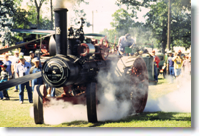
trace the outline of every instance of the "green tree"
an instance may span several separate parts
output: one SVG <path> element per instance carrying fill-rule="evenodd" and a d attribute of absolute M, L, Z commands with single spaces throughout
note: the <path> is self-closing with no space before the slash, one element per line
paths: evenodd
<path fill-rule="evenodd" d="M 1 0 L 0 3 L 0 38 L 2 42 L 3 47 L 6 43 L 7 40 L 7 44 L 11 45 L 10 37 L 11 39 L 11 34 L 10 29 L 11 29 L 13 24 L 12 19 L 16 11 L 17 6 L 16 3 L 17 2 L 21 0 Z"/>
<path fill-rule="evenodd" d="M 15 14 L 14 12 L 13 21 L 12 19 L 13 23 L 12 29 L 29 29 L 32 24 L 29 18 L 27 18 L 33 14 L 29 12 L 24 9 L 21 9 L 19 6 L 16 10 Z M 21 41 L 23 41 L 26 36 L 26 34 L 22 33 L 17 33 L 13 36 L 11 36 L 10 41 L 11 43 L 15 43 Z"/>
<path fill-rule="evenodd" d="M 36 17 L 37 13 L 35 10 L 34 6 L 30 5 L 27 5 L 27 9 L 21 9 L 20 3 L 18 3 L 19 5 L 13 17 L 13 24 L 12 29 L 30 29 L 36 27 L 37 21 L 35 17 Z M 10 41 L 13 43 L 16 43 L 20 41 L 24 41 L 24 40 L 28 35 L 29 37 L 29 34 L 21 33 L 16 33 L 11 37 Z M 43 21 L 41 16 L 40 15 L 40 19 L 41 23 L 40 21 L 41 26 L 44 26 L 47 27 L 51 25 L 47 25 L 45 26 L 46 23 L 43 24 L 44 20 Z"/>
<path fill-rule="evenodd" d="M 129 9 L 138 10 L 142 10 L 139 8 L 143 7 L 147 7 L 146 8 L 150 7 L 152 3 L 163 2 L 168 3 L 168 0 L 117 0 L 116 2 L 118 6 L 122 5 L 126 5 L 128 8 Z M 177 9 L 178 10 L 191 10 L 191 0 L 171 0 L 171 4 L 172 2 L 173 4 Z"/>
<path fill-rule="evenodd" d="M 191 21 L 190 23 L 191 17 L 191 13 L 184 12 L 183 10 L 179 10 L 178 7 L 174 6 L 175 5 L 173 2 L 172 6 L 171 17 L 171 46 L 183 46 L 187 48 L 190 46 L 191 42 Z M 162 2 L 158 2 L 150 7 L 151 9 L 146 15 L 148 18 L 146 22 L 146 25 L 151 27 L 156 38 L 158 43 L 160 43 L 162 48 L 162 53 L 165 50 L 167 42 L 167 23 L 168 19 L 167 17 L 168 13 L 167 6 L 168 6 L 166 2 L 164 1 L 160 1 Z"/>
<path fill-rule="evenodd" d="M 185 48 L 189 48 L 191 44 L 191 14 L 185 13 L 186 14 L 181 13 L 177 16 L 173 16 L 171 27 L 172 27 L 171 32 L 171 36 L 172 34 L 171 38 L 172 44 L 170 45 L 175 46 L 184 46 Z"/>
<path fill-rule="evenodd" d="M 117 36 L 121 35 L 124 35 L 129 32 L 129 30 L 133 25 L 135 21 L 133 19 L 134 16 L 133 15 L 128 13 L 127 10 L 121 8 L 121 9 L 118 10 L 112 15 L 113 19 L 114 17 L 113 22 L 110 23 L 112 27 L 114 27 L 118 33 L 119 35 Z"/>
<path fill-rule="evenodd" d="M 38 20 L 35 18 L 38 14 L 36 10 L 35 9 L 35 8 L 31 2 L 30 6 L 29 4 L 28 7 L 29 16 L 27 16 L 28 21 L 29 19 L 30 27 L 37 27 L 38 25 Z M 41 13 L 39 19 L 39 28 L 37 29 L 46 29 L 50 30 L 51 29 L 52 31 L 52 21 L 46 17 L 42 17 L 42 13 L 45 11 L 41 10 L 40 13 Z"/>
<path fill-rule="evenodd" d="M 40 25 L 39 21 L 40 23 L 40 11 L 43 3 L 47 1 L 48 0 L 41 0 L 37 1 L 39 0 L 34 0 L 35 6 L 36 7 L 37 15 L 37 28 L 40 28 L 39 23 Z M 32 1 L 34 1 L 32 0 L 30 0 Z"/>
<path fill-rule="evenodd" d="M 85 11 L 83 10 L 85 9 L 81 9 L 79 8 L 81 3 L 83 3 L 87 5 L 90 3 L 88 2 L 87 2 L 84 0 L 80 0 L 76 1 L 76 2 L 72 9 L 74 13 L 74 15 L 71 19 L 70 21 L 69 19 L 70 23 L 71 24 L 78 25 L 78 23 L 80 20 L 80 18 L 85 18 L 86 15 Z M 86 25 L 87 27 L 91 26 L 91 24 L 85 19 Z"/>
<path fill-rule="evenodd" d="M 126 5 L 127 9 L 131 9 L 133 14 L 135 12 L 140 10 L 140 7 L 146 7 L 150 8 L 150 10 L 146 15 L 148 18 L 145 25 L 151 28 L 153 33 L 153 36 L 157 39 L 158 47 L 162 47 L 162 53 L 165 50 L 167 42 L 167 23 L 168 19 L 167 17 L 168 11 L 167 13 L 168 4 L 167 6 L 168 0 L 142 0 L 144 1 L 136 0 L 130 0 L 132 1 L 126 0 L 119 0 L 117 1 L 118 5 Z M 191 21 L 190 23 L 191 15 L 191 0 L 171 0 L 171 10 L 172 8 L 171 17 L 171 22 L 170 20 L 171 26 L 171 45 L 176 46 L 176 45 L 181 46 L 179 45 L 186 47 L 190 46 L 191 36 Z"/>
<path fill-rule="evenodd" d="M 101 33 L 100 31 L 101 34 L 106 35 L 109 42 L 117 44 L 119 36 L 118 35 L 118 31 L 117 33 L 116 29 L 104 29 Z M 100 37 L 99 39 L 101 39 Z M 115 39 L 115 37 L 116 37 L 116 38 Z"/>
<path fill-rule="evenodd" d="M 151 5 L 151 10 L 145 15 L 149 18 L 146 21 L 146 26 L 151 27 L 153 31 L 154 35 L 154 36 L 157 40 L 158 43 L 161 43 L 157 45 L 161 45 L 162 49 L 162 51 L 163 53 L 166 47 L 167 41 L 167 22 L 168 12 L 166 3 L 162 1 L 163 2 L 158 2 L 157 4 L 153 5 Z"/>
<path fill-rule="evenodd" d="M 144 23 L 136 22 L 133 20 L 138 17 L 130 12 L 129 14 L 127 10 L 123 9 L 119 9 L 112 15 L 113 19 L 113 22 L 111 22 L 111 26 L 115 29 L 113 30 L 108 30 L 106 29 L 102 32 L 100 33 L 107 35 L 111 35 L 107 38 L 109 39 L 111 37 L 110 41 L 112 41 L 113 37 L 116 35 L 118 41 L 119 37 L 120 37 L 126 34 L 126 33 L 130 33 L 132 37 L 136 38 L 136 40 L 135 42 L 140 45 L 151 44 L 152 44 L 153 41 L 155 44 L 155 38 L 153 38 L 153 33 L 151 32 L 151 28 L 147 26 Z"/>

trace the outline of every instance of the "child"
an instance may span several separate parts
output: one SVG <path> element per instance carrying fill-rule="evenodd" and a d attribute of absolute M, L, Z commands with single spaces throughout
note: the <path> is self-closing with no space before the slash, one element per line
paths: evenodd
<path fill-rule="evenodd" d="M 1 78 L 0 83 L 5 82 L 7 81 L 9 77 L 9 73 L 6 71 L 7 65 L 5 64 L 1 65 L 0 65 L 2 70 L 1 73 Z M 3 99 L 3 97 L 4 96 L 6 100 L 9 100 L 10 99 L 8 93 L 7 94 L 7 89 L 3 90 L 2 89 L 0 92 L 1 92 L 0 95 L 1 99 Z M 2 93 L 2 91 L 3 91 L 3 96 Z"/>

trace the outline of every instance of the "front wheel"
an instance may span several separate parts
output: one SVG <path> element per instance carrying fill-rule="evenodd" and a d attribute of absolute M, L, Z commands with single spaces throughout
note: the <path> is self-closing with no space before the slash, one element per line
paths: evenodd
<path fill-rule="evenodd" d="M 89 83 L 88 84 L 86 90 L 86 94 L 87 110 L 88 122 L 92 122 L 93 123 L 97 122 L 97 118 L 96 105 L 96 96 L 97 84 L 93 82 Z"/>
<path fill-rule="evenodd" d="M 44 123 L 43 112 L 43 97 L 44 85 L 35 85 L 33 95 L 33 102 L 34 110 L 33 108 L 34 114 L 34 118 L 35 124 L 42 124 Z"/>

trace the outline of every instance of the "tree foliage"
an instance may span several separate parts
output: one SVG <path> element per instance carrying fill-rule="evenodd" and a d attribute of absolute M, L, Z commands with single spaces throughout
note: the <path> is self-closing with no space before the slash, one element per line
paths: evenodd
<path fill-rule="evenodd" d="M 9 30 L 12 26 L 12 17 L 14 16 L 16 9 L 15 5 L 15 1 L 13 0 L 1 0 L 0 3 L 0 37 L 2 41 L 2 44 L 5 45 L 6 40 L 9 44 L 10 42 L 9 40 L 11 35 L 9 31 Z"/>
<path fill-rule="evenodd" d="M 166 48 L 167 40 L 167 26 L 168 14 L 167 5 L 164 1 L 160 2 L 154 5 L 151 5 L 151 9 L 146 15 L 148 18 L 145 25 L 148 27 L 152 28 L 153 34 L 156 39 L 157 39 L 158 47 L 161 47 L 165 49 Z"/>
<path fill-rule="evenodd" d="M 118 35 L 118 31 L 117 33 L 116 29 L 105 29 L 101 32 L 99 33 L 106 35 L 109 42 L 117 44 L 119 36 Z M 99 39 L 100 39 L 100 38 L 99 37 Z"/>
<path fill-rule="evenodd" d="M 150 7 L 152 3 L 154 3 L 163 2 L 168 3 L 168 0 L 117 0 L 116 2 L 118 6 L 123 5 L 123 4 L 127 6 L 127 7 L 131 9 L 135 9 L 140 10 L 140 7 L 146 7 L 146 8 Z M 171 0 L 171 4 L 172 2 L 174 6 L 180 10 L 180 9 L 183 10 L 191 10 L 191 0 Z"/>
<path fill-rule="evenodd" d="M 39 30 L 40 26 L 40 11 L 43 3 L 47 2 L 47 0 L 38 0 L 40 1 L 36 0 L 30 0 L 33 2 L 34 1 L 37 13 L 37 27 Z"/>
<path fill-rule="evenodd" d="M 83 4 L 83 3 L 87 5 L 90 3 L 88 2 L 87 2 L 84 0 L 77 0 L 72 9 L 74 13 L 74 17 L 73 15 L 70 20 L 69 20 L 71 25 L 78 25 L 78 23 L 80 20 L 80 18 L 85 18 L 86 17 L 86 13 L 85 13 L 84 9 L 81 9 L 79 8 L 81 3 Z M 85 21 L 87 25 L 86 26 L 88 27 L 92 25 L 88 22 L 90 21 L 85 20 Z"/>
<path fill-rule="evenodd" d="M 141 10 L 141 7 L 145 7 L 150 9 L 150 10 L 145 16 L 148 18 L 145 23 L 144 26 L 148 31 L 152 31 L 153 37 L 156 39 L 157 47 L 161 47 L 164 49 L 166 48 L 167 40 L 167 26 L 168 16 L 167 18 L 168 12 L 168 0 L 121 0 L 117 0 L 117 4 L 120 6 L 121 5 L 125 5 L 127 6 L 127 10 L 131 10 L 133 15 L 136 16 L 135 14 L 136 12 Z M 171 0 L 171 46 L 183 46 L 187 48 L 191 45 L 191 0 Z M 126 24 L 124 27 L 126 28 Z"/>
<path fill-rule="evenodd" d="M 11 27 L 14 29 L 29 29 L 36 28 L 37 26 L 37 20 L 38 22 L 37 18 L 36 20 L 37 12 L 33 4 L 32 3 L 28 3 L 30 4 L 26 6 L 26 9 L 21 9 L 19 6 L 17 9 L 14 16 L 13 17 L 13 21 L 14 25 Z M 50 29 L 51 27 L 51 21 L 47 18 L 42 18 L 42 15 L 40 15 L 39 24 L 41 29 Z M 24 41 L 24 39 L 30 34 L 19 33 L 15 33 L 15 35 L 11 37 L 10 41 L 13 43 L 19 42 L 20 41 Z"/>
<path fill-rule="evenodd" d="M 187 48 L 191 45 L 191 12 L 184 12 L 184 10 L 177 9 L 180 8 L 176 6 L 175 7 L 176 3 L 172 3 L 171 10 L 171 46 L 183 46 Z M 167 7 L 168 6 L 166 2 L 164 1 L 160 1 L 162 2 L 157 2 L 157 3 L 150 6 L 150 10 L 151 9 L 145 16 L 149 18 L 146 20 L 146 24 L 147 26 L 152 28 L 155 38 L 156 36 L 157 42 L 160 47 L 162 45 L 163 50 L 164 49 L 166 48 L 167 38 L 167 20 L 168 20 L 167 16 L 168 12 Z"/>
<path fill-rule="evenodd" d="M 27 35 L 28 34 L 15 33 L 15 34 L 9 30 L 14 29 L 20 29 L 18 28 L 25 29 L 29 29 L 32 27 L 36 27 L 37 22 L 36 15 L 37 17 L 37 12 L 34 6 L 29 3 L 29 6 L 28 4 L 25 10 L 23 6 L 22 8 L 21 5 L 22 0 L 4 0 L 0 1 L 0 27 L 1 31 L 0 32 L 3 47 L 6 44 L 11 45 L 15 43 L 23 40 Z M 39 23 L 42 29 L 50 29 L 51 25 L 51 21 L 47 18 L 42 18 L 41 14 L 40 17 Z"/>
<path fill-rule="evenodd" d="M 14 14 L 12 22 L 13 22 L 12 29 L 29 29 L 32 24 L 29 18 L 27 17 L 30 17 L 32 14 L 24 9 L 21 9 L 19 6 L 16 10 L 15 14 Z M 22 33 L 19 33 L 15 34 L 16 35 L 10 37 L 9 41 L 12 42 L 9 44 L 17 43 L 15 42 L 23 41 L 24 37 L 25 39 L 26 34 Z"/>
<path fill-rule="evenodd" d="M 133 16 L 126 11 L 126 10 L 121 8 L 122 9 L 117 10 L 112 16 L 114 18 L 112 23 L 111 21 L 111 26 L 115 28 L 117 30 L 120 35 L 124 35 L 129 32 L 130 27 L 132 27 L 134 23 Z"/>
<path fill-rule="evenodd" d="M 0 0 L 0 37 L 3 44 L 3 47 L 6 43 L 7 44 L 11 45 L 16 43 L 17 42 L 21 41 L 28 36 L 28 34 L 14 33 L 9 30 L 14 29 L 19 29 L 17 28 L 26 29 L 36 28 L 43 29 L 52 29 L 52 23 L 55 21 L 46 17 L 42 17 L 42 13 L 45 12 L 41 7 L 49 2 L 48 0 L 30 0 L 29 4 L 28 2 L 25 8 L 20 6 L 23 0 Z M 77 15 L 82 17 L 85 16 L 84 9 L 80 10 L 77 8 L 75 8 Z M 83 2 L 87 4 L 88 3 L 84 1 L 86 0 L 80 0 L 75 4 L 81 5 L 79 4 Z"/>

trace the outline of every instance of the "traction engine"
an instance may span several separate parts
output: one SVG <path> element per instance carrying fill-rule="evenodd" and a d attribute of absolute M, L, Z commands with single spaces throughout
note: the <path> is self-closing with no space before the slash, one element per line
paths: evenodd
<path fill-rule="evenodd" d="M 40 124 L 44 123 L 43 114 L 43 107 L 48 105 L 48 102 L 52 99 L 61 100 L 75 104 L 82 104 L 87 106 L 87 114 L 89 122 L 98 122 L 97 113 L 97 106 L 100 102 L 98 98 L 98 83 L 97 76 L 100 70 L 108 72 L 111 66 L 112 59 L 109 58 L 109 47 L 102 42 L 98 43 L 97 40 L 86 38 L 85 37 L 83 29 L 84 20 L 82 18 L 80 28 L 76 29 L 71 27 L 67 30 L 67 9 L 55 9 L 55 32 L 56 46 L 52 46 L 50 45 L 49 49 L 51 54 L 55 54 L 55 56 L 50 58 L 45 61 L 42 67 L 42 75 L 44 82 L 52 87 L 57 88 L 63 88 L 64 93 L 60 96 L 52 97 L 47 97 L 47 93 L 45 85 L 35 86 L 34 91 L 33 97 L 34 109 L 34 119 L 36 124 Z M 141 86 L 133 92 L 124 91 L 127 95 L 126 99 L 130 101 L 134 108 L 134 112 L 138 113 L 143 111 L 146 104 L 147 99 L 148 83 L 145 81 L 148 81 L 147 70 L 146 65 L 143 59 L 139 57 L 138 58 L 128 57 L 130 58 L 124 57 L 118 59 L 120 59 L 116 65 L 116 69 L 119 73 L 126 74 L 130 76 L 130 86 L 134 82 L 136 87 Z M 136 98 L 132 97 L 135 92 L 141 95 Z M 118 95 L 119 100 L 120 98 L 120 94 L 115 94 Z M 122 60 L 125 60 L 122 65 Z"/>

